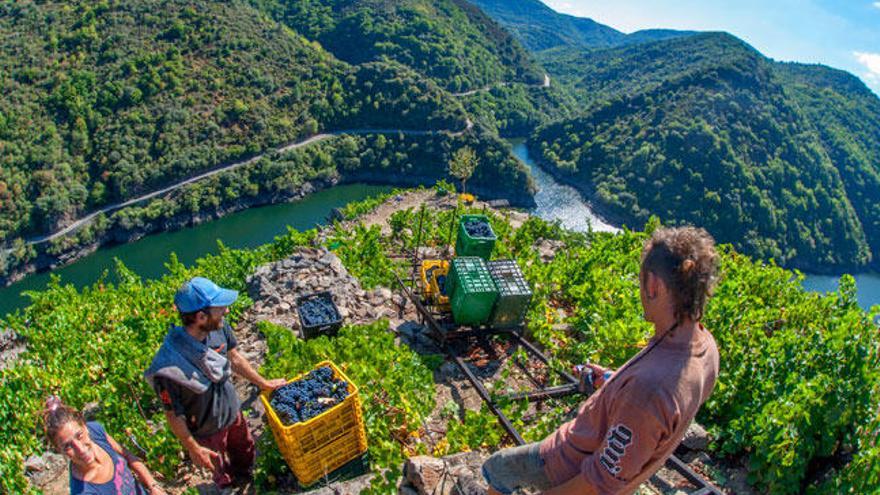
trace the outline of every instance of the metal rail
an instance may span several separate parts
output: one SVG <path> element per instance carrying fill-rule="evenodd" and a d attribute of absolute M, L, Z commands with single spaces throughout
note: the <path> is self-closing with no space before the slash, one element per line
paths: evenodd
<path fill-rule="evenodd" d="M 450 343 L 455 340 L 478 338 L 493 335 L 508 337 L 550 368 L 549 359 L 535 346 L 516 331 L 485 328 L 466 330 L 450 330 L 440 325 L 422 301 L 416 292 L 412 290 L 397 276 L 397 281 L 407 298 L 412 301 L 422 321 L 427 325 L 431 335 L 437 343 L 456 364 L 472 385 L 490 410 L 498 419 L 499 423 L 517 445 L 525 445 L 525 441 L 510 421 L 493 400 L 481 381 L 470 369 L 466 361 L 457 354 Z M 516 400 L 526 399 L 531 402 L 565 397 L 580 393 L 578 389 L 578 380 L 572 375 L 564 371 L 552 370 L 564 378 L 566 384 L 562 385 L 540 388 L 534 391 L 509 394 L 505 398 Z M 696 487 L 696 491 L 690 495 L 723 495 L 722 491 L 702 477 L 676 456 L 672 455 L 665 463 L 666 467 L 675 471 Z"/>
<path fill-rule="evenodd" d="M 473 373 L 461 357 L 457 356 L 452 356 L 460 370 L 464 373 L 475 388 L 480 396 L 490 409 L 497 417 L 502 426 L 518 445 L 523 445 L 526 443 L 503 412 L 498 408 L 481 382 Z"/>

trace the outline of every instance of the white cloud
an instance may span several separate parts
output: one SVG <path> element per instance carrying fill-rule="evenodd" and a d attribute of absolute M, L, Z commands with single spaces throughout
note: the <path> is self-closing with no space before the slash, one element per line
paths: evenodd
<path fill-rule="evenodd" d="M 880 1 L 875 1 L 873 4 L 874 7 L 880 9 Z"/>
<path fill-rule="evenodd" d="M 867 80 L 875 82 L 880 82 L 880 53 L 868 53 L 855 51 L 853 54 L 861 65 L 862 64 L 867 70 L 867 72 L 864 76 Z"/>

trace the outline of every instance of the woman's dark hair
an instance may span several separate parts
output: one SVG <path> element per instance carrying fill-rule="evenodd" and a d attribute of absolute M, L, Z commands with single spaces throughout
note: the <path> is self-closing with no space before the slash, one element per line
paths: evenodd
<path fill-rule="evenodd" d="M 46 399 L 44 409 L 42 414 L 44 427 L 46 436 L 52 445 L 54 445 L 56 436 L 63 426 L 72 421 L 74 421 L 80 424 L 85 424 L 84 418 L 81 412 L 64 404 L 59 397 L 53 395 Z"/>
<path fill-rule="evenodd" d="M 702 318 L 706 302 L 710 296 L 717 280 L 718 260 L 714 239 L 705 229 L 692 227 L 658 228 L 644 245 L 641 265 L 643 274 L 650 272 L 661 278 L 670 291 L 674 300 L 675 319 L 679 321 L 686 316 L 697 322 Z"/>

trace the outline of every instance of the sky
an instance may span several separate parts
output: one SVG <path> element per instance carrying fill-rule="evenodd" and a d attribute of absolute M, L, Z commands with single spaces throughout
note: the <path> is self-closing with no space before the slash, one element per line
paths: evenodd
<path fill-rule="evenodd" d="M 705 31 L 726 31 L 744 40 L 768 57 L 781 61 L 793 61 L 805 63 L 819 63 L 848 71 L 858 76 L 876 93 L 880 96 L 880 0 L 612 0 L 541 0 L 556 11 L 581 17 L 587 17 L 626 33 L 649 28 L 664 28 Z"/>

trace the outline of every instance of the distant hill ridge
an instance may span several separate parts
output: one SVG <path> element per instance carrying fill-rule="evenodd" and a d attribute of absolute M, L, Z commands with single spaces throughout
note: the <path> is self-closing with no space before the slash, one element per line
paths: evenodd
<path fill-rule="evenodd" d="M 826 67 L 773 61 L 730 33 L 651 31 L 625 35 L 593 21 L 559 14 L 537 0 L 472 0 L 519 36 L 558 85 L 571 96 L 567 115 L 547 119 L 531 136 L 531 147 L 542 164 L 560 178 L 593 197 L 596 208 L 619 221 L 638 226 L 654 213 L 670 221 L 700 224 L 744 252 L 810 271 L 858 270 L 880 262 L 880 100 L 855 75 Z"/>
<path fill-rule="evenodd" d="M 315 40 L 341 60 L 354 64 L 382 60 L 394 60 L 433 80 L 439 85 L 453 92 L 467 91 L 502 81 L 518 81 L 540 85 L 544 75 L 529 55 L 511 35 L 482 11 L 464 0 L 321 0 L 252 0 L 262 10 L 311 39 Z"/>
<path fill-rule="evenodd" d="M 562 46 L 582 48 L 597 48 L 644 42 L 689 35 L 694 32 L 663 29 L 652 29 L 626 34 L 588 18 L 582 18 L 556 12 L 539 0 L 470 0 L 511 31 L 525 47 L 532 51 L 539 51 Z"/>
<path fill-rule="evenodd" d="M 203 2 L 143 0 L 76 2 L 5 2 L 0 7 L 0 150 L 0 242 L 15 249 L 0 251 L 0 275 L 39 256 L 21 240 L 51 232 L 92 211 L 148 193 L 212 169 L 326 130 L 361 128 L 444 130 L 463 130 L 469 118 L 461 103 L 450 92 L 504 82 L 542 83 L 544 75 L 531 57 L 509 33 L 472 5 L 460 0 L 338 1 L 332 0 Z M 481 161 L 486 173 L 516 174 L 518 195 L 528 195 L 527 170 L 504 152 L 503 142 L 480 128 L 463 140 L 486 152 Z M 237 201 L 242 192 L 255 196 L 265 183 L 225 189 L 187 205 L 193 213 Z M 414 144 L 392 141 L 402 149 L 366 154 L 361 164 L 380 167 L 395 162 L 380 155 L 408 156 Z M 56 254 L 91 242 L 99 234 L 84 231 L 51 248 Z M 302 167 L 267 182 L 292 188 L 315 170 Z M 178 208 L 161 204 L 145 207 L 152 222 Z M 425 178 L 426 162 L 411 164 L 411 176 Z M 441 153 L 429 167 L 435 177 L 445 159 Z M 104 230 L 112 219 L 100 219 Z"/>
<path fill-rule="evenodd" d="M 475 124 L 467 141 L 483 151 L 481 172 L 517 177 L 514 195 L 529 192 L 525 169 L 508 155 L 497 135 L 532 135 L 532 146 L 544 166 L 596 198 L 598 208 L 634 226 L 653 213 L 667 221 L 699 223 L 746 252 L 797 267 L 828 271 L 862 268 L 880 259 L 880 101 L 855 76 L 823 67 L 775 63 L 732 35 L 651 29 L 627 35 L 593 21 L 556 13 L 538 1 L 458 0 L 244 0 L 231 3 L 141 0 L 104 2 L 5 2 L 0 12 L 0 144 L 0 239 L 16 248 L 0 256 L 0 271 L 33 258 L 20 239 L 48 233 L 88 213 L 322 131 L 353 128 L 462 129 L 468 120 Z M 382 170 L 414 153 L 416 145 L 400 141 L 379 152 L 356 151 L 357 162 L 365 169 Z M 186 208 L 198 212 L 261 190 L 257 182 L 192 199 Z M 315 169 L 297 169 L 271 182 L 275 188 L 291 187 L 329 163 L 322 154 Z M 155 221 L 181 209 L 181 198 L 170 198 L 171 205 L 145 206 L 141 214 Z M 94 232 L 53 247 L 57 253 L 88 243 Z M 424 177 L 425 162 L 407 167 L 411 177 Z M 542 87 L 545 68 L 551 77 L 551 87 Z M 437 175 L 444 155 L 429 167 Z M 451 140 L 436 147 L 449 154 Z"/>
<path fill-rule="evenodd" d="M 605 95 L 597 96 L 585 116 L 545 126 L 532 135 L 532 143 L 544 163 L 553 166 L 564 179 L 592 193 L 598 205 L 631 226 L 655 213 L 670 220 L 705 226 L 724 242 L 731 242 L 741 250 L 801 268 L 819 269 L 823 266 L 860 266 L 871 259 L 862 225 L 848 197 L 840 175 L 809 121 L 781 84 L 773 66 L 748 47 L 725 35 L 700 35 L 698 52 L 719 53 L 711 47 L 719 43 L 725 45 L 724 57 L 688 61 L 687 54 L 675 52 L 656 64 L 666 67 L 678 59 L 688 66 L 655 79 L 651 70 L 641 73 L 626 66 L 617 68 L 633 75 L 623 89 L 613 85 Z M 619 58 L 620 48 L 596 54 L 591 60 L 598 66 Z M 596 76 L 584 83 L 595 94 L 607 72 L 586 71 Z M 634 66 L 643 66 L 656 55 L 649 49 L 642 58 L 624 59 Z"/>

